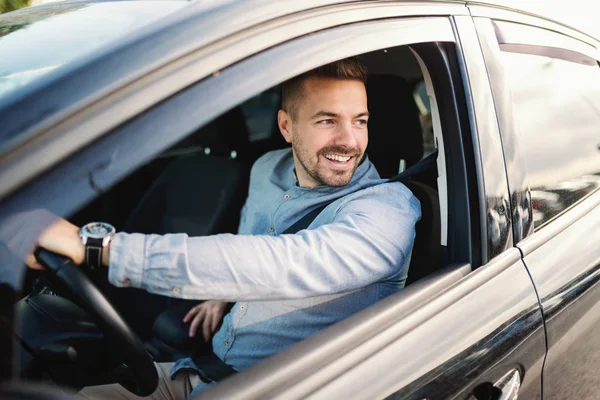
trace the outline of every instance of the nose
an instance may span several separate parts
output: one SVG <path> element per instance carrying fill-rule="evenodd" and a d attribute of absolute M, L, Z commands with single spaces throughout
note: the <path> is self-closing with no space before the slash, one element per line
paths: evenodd
<path fill-rule="evenodd" d="M 346 124 L 340 124 L 335 137 L 334 144 L 338 146 L 345 147 L 352 149 L 357 146 L 357 142 L 352 124 L 348 123 Z"/>

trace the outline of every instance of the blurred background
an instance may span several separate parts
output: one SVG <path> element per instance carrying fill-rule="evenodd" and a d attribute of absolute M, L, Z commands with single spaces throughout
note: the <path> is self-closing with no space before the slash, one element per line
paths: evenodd
<path fill-rule="evenodd" d="M 31 0 L 0 0 L 0 13 L 4 13 L 12 11 L 21 8 L 29 6 L 31 2 Z"/>
<path fill-rule="evenodd" d="M 492 0 L 492 2 L 511 7 L 516 7 L 562 21 L 587 32 L 600 39 L 600 25 L 598 21 L 599 14 L 595 5 L 598 0 Z M 0 14 L 26 7 L 39 5 L 58 1 L 60 0 L 0 0 Z"/>
<path fill-rule="evenodd" d="M 491 0 L 491 2 L 511 7 L 518 7 L 524 10 L 543 15 L 550 18 L 562 21 L 575 27 L 587 32 L 600 39 L 600 25 L 598 21 L 599 14 L 596 10 L 595 4 L 598 0 Z M 61 0 L 0 0 L 0 14 L 16 10 L 21 8 L 56 2 Z"/>

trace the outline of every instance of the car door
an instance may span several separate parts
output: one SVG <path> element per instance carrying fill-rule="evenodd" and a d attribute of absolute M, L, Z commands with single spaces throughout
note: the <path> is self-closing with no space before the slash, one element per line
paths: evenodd
<path fill-rule="evenodd" d="M 504 147 L 507 154 L 513 209 L 526 209 L 531 202 L 532 214 L 515 213 L 513 219 L 526 228 L 514 233 L 536 287 L 543 307 L 548 340 L 548 352 L 544 367 L 544 397 L 550 399 L 595 398 L 600 384 L 598 377 L 600 341 L 597 334 L 600 324 L 598 309 L 600 290 L 597 284 L 600 265 L 600 154 L 598 149 L 600 125 L 600 76 L 598 42 L 582 34 L 542 20 L 537 21 L 506 13 L 500 15 L 481 9 L 476 23 L 494 86 L 494 96 L 497 104 L 504 105 L 500 119 Z"/>
<path fill-rule="evenodd" d="M 438 18 L 437 32 L 452 27 L 454 34 L 432 48 L 413 47 L 426 65 L 433 90 L 430 94 L 440 118 L 437 122 L 444 132 L 450 216 L 461 215 L 466 209 L 467 228 L 459 234 L 466 221 L 449 218 L 448 237 L 451 246 L 451 237 L 469 244 L 468 256 L 461 260 L 460 256 L 435 274 L 415 283 L 364 311 L 223 382 L 202 394 L 197 398 L 309 398 L 472 399 L 495 399 L 501 394 L 507 398 L 541 398 L 541 373 L 545 350 L 545 335 L 537 296 L 518 249 L 513 247 L 508 187 L 492 95 L 472 19 L 467 16 Z M 385 33 L 384 27 L 397 21 L 382 21 L 373 25 L 381 28 L 382 35 L 371 38 L 375 45 L 386 37 L 395 36 L 410 41 L 415 39 L 402 34 L 394 35 Z M 332 31 L 311 36 L 328 53 Z M 298 56 L 303 57 L 303 40 L 310 49 L 309 39 L 300 39 L 290 45 Z M 360 36 L 361 25 L 348 27 L 347 39 Z M 357 43 L 353 43 L 346 56 L 355 54 Z M 266 52 L 258 58 L 278 54 Z M 343 52 L 345 46 L 339 45 L 335 50 Z M 458 10 L 454 8 L 446 10 L 450 15 Z M 422 28 L 426 20 L 416 20 Z"/>
<path fill-rule="evenodd" d="M 504 162 L 491 94 L 475 30 L 467 9 L 459 5 L 376 5 L 364 3 L 320 10 L 321 31 L 306 31 L 306 15 L 287 19 L 286 31 L 304 32 L 286 42 L 274 45 L 268 42 L 245 59 L 220 65 L 232 48 L 224 46 L 202 64 L 204 71 L 217 71 L 129 120 L 1 202 L 0 221 L 26 209 L 45 207 L 65 216 L 105 190 L 149 158 L 229 108 L 283 80 L 333 60 L 398 45 L 410 45 L 426 71 L 430 97 L 444 157 L 437 162 L 445 193 L 440 194 L 445 213 L 443 244 L 448 247 L 448 260 L 442 269 L 356 315 L 227 380 L 202 394 L 199 398 L 461 398 L 492 399 L 496 391 L 520 393 L 525 398 L 541 398 L 541 369 L 546 346 L 542 318 L 533 284 L 513 242 Z M 257 46 L 256 36 L 236 41 L 235 48 Z M 267 36 L 277 34 L 282 27 L 275 22 L 260 31 Z M 108 131 L 116 126 L 102 125 L 100 113 L 110 109 L 98 111 L 95 128 Z M 72 133 L 86 125 L 70 120 Z M 171 79 L 190 79 L 171 70 Z"/>

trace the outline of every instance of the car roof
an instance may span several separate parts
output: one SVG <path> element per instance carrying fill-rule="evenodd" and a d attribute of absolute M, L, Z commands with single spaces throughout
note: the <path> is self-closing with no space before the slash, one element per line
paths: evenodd
<path fill-rule="evenodd" d="M 68 72 L 69 67 L 81 59 L 92 56 L 113 43 L 118 42 L 141 27 L 152 23 L 188 4 L 185 0 L 169 1 L 165 0 L 149 1 L 72 1 L 43 6 L 22 9 L 12 13 L 0 15 L 0 57 L 3 61 L 0 71 L 0 107 L 31 90 L 33 85 L 42 78 L 57 72 Z"/>
<path fill-rule="evenodd" d="M 0 57 L 3 61 L 0 70 L 0 110 L 9 110 L 15 121 L 22 120 L 26 115 L 10 105 L 20 104 L 21 111 L 27 110 L 39 118 L 39 114 L 31 106 L 31 97 L 46 98 L 44 94 L 48 85 L 61 80 L 61 76 L 67 76 L 82 65 L 93 63 L 95 59 L 100 59 L 113 48 L 117 48 L 132 40 L 146 27 L 154 25 L 168 15 L 190 4 L 182 0 L 78 1 L 61 2 L 21 9 L 17 11 L 0 15 Z M 23 139 L 27 126 L 23 122 L 12 125 L 7 118 L 8 124 L 0 129 L 0 151 Z"/>
<path fill-rule="evenodd" d="M 88 1 L 57 2 L 0 16 L 0 21 L 29 13 L 36 14 L 51 13 L 66 7 L 87 9 L 92 15 L 94 10 L 109 8 L 115 13 L 121 12 L 124 18 L 151 12 L 142 8 L 152 8 L 158 12 L 140 19 L 142 23 L 113 37 L 103 45 L 82 54 L 60 73 L 48 74 L 47 79 L 41 79 L 27 90 L 15 91 L 3 101 L 0 97 L 0 119 L 3 123 L 0 132 L 0 166 L 6 157 L 25 152 L 28 144 L 36 140 L 38 134 L 57 124 L 86 106 L 100 100 L 115 90 L 142 79 L 146 75 L 230 35 L 259 24 L 282 16 L 316 8 L 345 3 L 357 3 L 349 0 L 308 0 L 300 2 L 287 2 L 264 0 L 200 0 L 193 2 L 178 0 Z M 450 1 L 455 4 L 468 5 L 465 1 Z M 491 0 L 491 5 L 498 6 L 498 2 Z M 165 15 L 159 15 L 162 7 Z"/>
<path fill-rule="evenodd" d="M 589 0 L 572 0 L 568 1 L 558 0 L 549 0 L 541 2 L 537 1 L 509 0 L 482 0 L 484 1 L 470 2 L 468 4 L 480 4 L 494 6 L 501 8 L 510 9 L 540 17 L 569 27 L 595 39 L 600 41 L 600 28 L 597 22 L 597 15 L 594 11 Z"/>

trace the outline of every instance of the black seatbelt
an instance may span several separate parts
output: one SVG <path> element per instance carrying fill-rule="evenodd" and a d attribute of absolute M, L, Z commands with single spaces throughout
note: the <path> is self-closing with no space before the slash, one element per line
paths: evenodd
<path fill-rule="evenodd" d="M 332 201 L 330 201 L 321 205 L 314 210 L 309 213 L 296 222 L 291 226 L 284 231 L 283 234 L 292 234 L 296 233 L 301 230 L 306 229 L 312 222 Z"/>
<path fill-rule="evenodd" d="M 437 149 L 436 151 L 432 153 L 418 162 L 397 175 L 388 180 L 387 182 L 401 182 L 406 179 L 422 173 L 424 172 L 434 165 L 436 165 L 438 153 Z"/>
<path fill-rule="evenodd" d="M 230 376 L 237 373 L 237 371 L 223 361 L 211 351 L 205 351 L 197 351 L 192 358 L 195 364 L 210 378 L 214 381 L 217 382 Z"/>
<path fill-rule="evenodd" d="M 413 176 L 421 173 L 427 170 L 436 163 L 438 152 L 436 151 L 415 164 L 383 183 L 394 182 L 400 182 Z M 310 212 L 284 231 L 283 234 L 294 234 L 301 230 L 306 229 L 327 206 L 337 199 L 325 203 Z"/>

